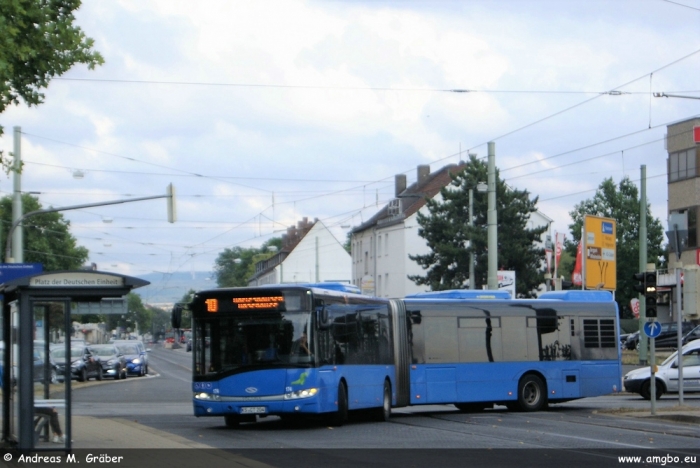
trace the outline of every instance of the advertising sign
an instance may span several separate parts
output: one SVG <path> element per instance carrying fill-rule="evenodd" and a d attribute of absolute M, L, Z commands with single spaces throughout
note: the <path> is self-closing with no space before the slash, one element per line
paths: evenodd
<path fill-rule="evenodd" d="M 586 215 L 584 221 L 584 238 L 585 288 L 592 289 L 616 290 L 616 223 L 614 219 Z"/>
<path fill-rule="evenodd" d="M 505 290 L 510 293 L 512 298 L 515 298 L 516 291 L 515 286 L 515 271 L 506 271 L 502 270 L 497 272 L 498 284 L 498 290 Z"/>

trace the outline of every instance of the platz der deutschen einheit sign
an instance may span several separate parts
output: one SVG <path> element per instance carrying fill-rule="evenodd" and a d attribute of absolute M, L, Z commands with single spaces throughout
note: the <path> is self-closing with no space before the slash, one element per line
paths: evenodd
<path fill-rule="evenodd" d="M 586 215 L 584 219 L 584 237 L 585 285 L 586 289 L 616 290 L 616 223 L 614 219 Z"/>
<path fill-rule="evenodd" d="M 88 287 L 102 288 L 107 287 L 124 287 L 124 278 L 105 274 L 86 272 L 65 272 L 43 275 L 31 278 L 29 287 L 39 287 L 59 288 L 64 287 L 68 288 L 73 287 L 83 288 Z"/>

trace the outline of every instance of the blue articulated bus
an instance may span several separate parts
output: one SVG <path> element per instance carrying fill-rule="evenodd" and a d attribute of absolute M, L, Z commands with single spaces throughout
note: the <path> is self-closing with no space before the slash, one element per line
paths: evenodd
<path fill-rule="evenodd" d="M 348 410 L 372 408 L 379 419 L 389 419 L 395 374 L 391 344 L 390 301 L 356 294 L 357 288 L 350 285 L 346 288 L 337 283 L 324 285 L 323 289 L 311 286 L 281 286 L 208 290 L 197 293 L 190 306 L 193 320 L 193 383 L 195 416 L 224 416 L 227 426 L 235 426 L 242 422 L 255 421 L 256 416 L 326 415 L 332 424 L 341 426 L 347 418 Z"/>
<path fill-rule="evenodd" d="M 223 416 L 230 427 L 272 414 L 283 417 L 322 415 L 335 425 L 342 425 L 351 409 L 370 409 L 378 420 L 389 420 L 392 407 L 432 404 L 453 404 L 462 411 L 480 410 L 499 404 L 514 410 L 533 411 L 545 409 L 548 404 L 618 392 L 621 374 L 617 307 L 610 293 L 603 291 L 577 291 L 549 292 L 534 300 L 510 299 L 508 292 L 459 290 L 417 294 L 396 301 L 362 296 L 354 290 L 322 283 L 314 285 L 279 285 L 263 287 L 218 289 L 198 292 L 190 305 L 193 324 L 193 398 L 195 416 Z"/>
<path fill-rule="evenodd" d="M 452 403 L 462 410 L 477 410 L 500 404 L 514 410 L 535 411 L 545 409 L 548 404 L 614 393 L 620 390 L 621 370 L 617 305 L 608 291 L 564 291 L 543 293 L 537 300 L 511 299 L 507 292 L 458 290 L 418 294 L 393 302 L 395 330 L 406 335 L 396 340 L 397 406 Z"/>

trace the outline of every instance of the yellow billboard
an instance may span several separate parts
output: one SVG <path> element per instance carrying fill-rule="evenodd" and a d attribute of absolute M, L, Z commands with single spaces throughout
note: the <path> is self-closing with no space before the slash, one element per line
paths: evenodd
<path fill-rule="evenodd" d="M 613 219 L 587 215 L 584 219 L 584 271 L 585 289 L 591 289 L 616 290 L 616 223 Z"/>

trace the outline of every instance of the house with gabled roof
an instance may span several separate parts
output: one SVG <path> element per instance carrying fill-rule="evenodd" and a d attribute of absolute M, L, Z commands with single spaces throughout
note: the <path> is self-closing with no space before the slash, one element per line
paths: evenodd
<path fill-rule="evenodd" d="M 279 252 L 273 256 L 256 264 L 254 274 L 249 280 L 249 286 L 286 283 L 329 282 L 327 281 L 351 283 L 351 257 L 344 247 L 325 225 L 316 218 L 312 223 L 306 217 L 295 226 L 290 226 L 282 237 L 282 246 Z"/>
<path fill-rule="evenodd" d="M 414 275 L 425 275 L 422 267 L 410 259 L 408 255 L 422 255 L 431 253 L 427 243 L 418 233 L 420 227 L 417 221 L 417 214 L 420 210 L 427 215 L 426 200 L 441 197 L 440 190 L 452 181 L 450 174 L 457 174 L 467 166 L 466 162 L 447 165 L 432 173 L 429 165 L 418 165 L 417 170 L 417 181 L 408 187 L 406 174 L 395 175 L 395 198 L 367 221 L 351 230 L 352 282 L 362 289 L 363 293 L 380 297 L 399 298 L 414 293 L 426 291 L 428 286 L 417 285 L 407 277 Z M 540 212 L 536 212 L 531 216 L 528 224 L 532 227 L 536 226 L 551 225 L 552 220 Z M 544 243 L 547 233 L 540 239 Z"/>

